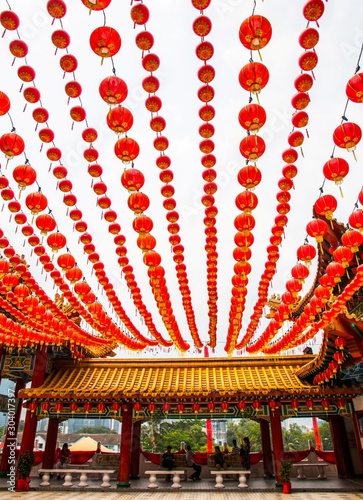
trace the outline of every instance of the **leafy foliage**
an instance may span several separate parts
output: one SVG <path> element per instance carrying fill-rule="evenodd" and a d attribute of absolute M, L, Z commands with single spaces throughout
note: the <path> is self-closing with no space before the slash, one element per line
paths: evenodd
<path fill-rule="evenodd" d="M 189 419 L 171 420 L 162 420 L 154 416 L 152 420 L 142 425 L 141 436 L 142 447 L 144 450 L 163 453 L 169 444 L 173 450 L 179 450 L 181 441 L 186 445 L 190 444 L 194 451 L 206 451 L 207 443 L 205 429 L 205 421 L 196 419 L 194 420 Z"/>
<path fill-rule="evenodd" d="M 19 456 L 19 458 L 17 468 L 17 474 L 18 478 L 22 479 L 26 479 L 30 474 L 32 468 L 34 464 L 34 453 L 29 451 L 30 450 L 27 450 Z"/>
<path fill-rule="evenodd" d="M 82 434 L 117 434 L 116 430 L 112 430 L 107 427 L 100 425 L 102 426 L 84 426 L 80 428 L 77 432 L 77 433 Z"/>

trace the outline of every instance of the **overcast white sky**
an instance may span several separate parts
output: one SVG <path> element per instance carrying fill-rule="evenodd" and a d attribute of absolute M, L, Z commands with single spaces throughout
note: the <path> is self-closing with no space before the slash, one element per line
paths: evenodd
<path fill-rule="evenodd" d="M 152 51 L 160 57 L 161 67 L 155 74 L 160 80 L 159 96 L 164 104 L 160 113 L 168 123 L 164 133 L 169 140 L 168 154 L 171 158 L 181 237 L 198 331 L 203 343 L 208 341 L 205 235 L 203 222 L 204 208 L 200 202 L 204 183 L 202 176 L 198 111 L 202 104 L 196 96 L 201 84 L 196 75 L 202 63 L 195 55 L 195 49 L 200 40 L 192 31 L 192 23 L 199 13 L 188 0 L 149 0 L 144 2 L 150 10 L 150 20 L 146 26 L 156 39 Z M 289 221 L 280 250 L 280 259 L 270 293 L 283 293 L 292 267 L 296 262 L 296 248 L 305 241 L 307 224 L 312 218 L 312 208 L 324 180 L 322 169 L 333 150 L 332 132 L 339 125 L 346 102 L 345 85 L 354 74 L 363 39 L 363 3 L 359 0 L 331 0 L 324 2 L 325 12 L 319 22 L 320 41 L 316 47 L 319 61 L 314 73 L 315 79 L 310 94 L 308 134 L 296 164 L 298 172 L 291 195 Z M 246 134 L 238 122 L 238 113 L 248 102 L 248 94 L 238 83 L 239 70 L 249 61 L 250 53 L 238 40 L 239 25 L 252 13 L 254 2 L 245 0 L 213 0 L 204 13 L 212 20 L 212 32 L 206 39 L 213 43 L 215 52 L 209 63 L 216 68 L 216 77 L 212 84 L 216 95 L 211 103 L 217 110 L 213 121 L 218 191 L 216 195 L 218 240 L 218 318 L 216 354 L 224 355 L 233 273 L 234 219 L 239 213 L 233 200 L 243 189 L 237 181 L 238 170 L 246 164 L 239 152 L 239 143 Z M 10 7 L 21 17 L 19 36 L 30 46 L 26 62 L 36 70 L 35 86 L 41 91 L 41 103 L 50 113 L 49 126 L 55 133 L 55 145 L 63 151 L 62 162 L 66 167 L 81 209 L 108 276 L 119 296 L 123 306 L 142 333 L 148 335 L 133 304 L 118 265 L 112 238 L 97 206 L 83 151 L 87 146 L 81 135 L 86 122 L 72 124 L 68 109 L 79 102 L 68 103 L 63 87 L 73 76 L 64 77 L 58 61 L 65 51 L 56 51 L 50 40 L 52 32 L 61 27 L 58 20 L 52 25 L 44 1 L 29 2 L 0 0 L 0 10 L 6 10 Z M 255 191 L 260 203 L 253 213 L 256 220 L 247 300 L 240 340 L 244 334 L 255 302 L 258 283 L 267 258 L 266 250 L 276 214 L 277 183 L 284 165 L 280 154 L 288 147 L 287 138 L 291 131 L 292 97 L 295 93 L 294 80 L 300 73 L 298 60 L 303 51 L 297 40 L 308 24 L 301 12 L 306 1 L 267 0 L 256 2 L 255 13 L 269 18 L 273 32 L 271 42 L 260 53 L 270 73 L 270 81 L 259 98 L 267 113 L 267 124 L 260 130 L 268 148 L 257 164 L 262 173 L 262 181 Z M 127 240 L 128 256 L 145 303 L 159 331 L 168 338 L 157 312 L 140 251 L 136 245 L 137 234 L 131 228 L 133 215 L 127 206 L 128 194 L 121 185 L 120 178 L 124 167 L 114 154 L 113 147 L 118 137 L 107 127 L 105 120 L 108 108 L 99 96 L 98 87 L 102 79 L 112 74 L 111 60 L 102 61 L 89 48 L 89 33 L 105 23 L 102 11 L 89 13 L 82 1 L 67 1 L 67 13 L 61 23 L 72 39 L 67 52 L 76 56 L 79 64 L 74 76 L 82 86 L 82 102 L 87 114 L 88 126 L 97 128 L 99 136 L 94 146 L 99 152 L 98 162 L 103 168 L 102 179 L 107 185 L 112 204 Z M 134 124 L 128 135 L 138 141 L 141 151 L 134 165 L 144 173 L 146 181 L 142 191 L 150 197 L 151 205 L 147 212 L 154 222 L 153 234 L 157 240 L 156 250 L 161 253 L 174 313 L 184 338 L 190 340 L 175 273 L 160 189 L 159 170 L 155 164 L 157 153 L 153 147 L 154 134 L 149 127 L 150 114 L 144 106 L 146 95 L 140 84 L 147 74 L 141 65 L 141 52 L 135 45 L 135 35 L 144 28 L 132 25 L 129 3 L 113 0 L 105 12 L 107 25 L 117 29 L 122 39 L 121 49 L 114 59 L 116 74 L 127 82 L 129 93 L 123 105 L 133 112 Z M 107 311 L 112 314 L 78 242 L 79 233 L 74 233 L 54 177 L 49 172 L 49 162 L 36 132 L 32 112 L 36 105 L 28 104 L 26 110 L 16 70 L 25 60 L 14 60 L 7 47 L 18 34 L 8 31 L 0 41 L 0 87 L 11 99 L 10 115 L 17 132 L 26 141 L 26 155 L 38 175 L 38 182 L 47 197 L 60 231 L 67 236 L 68 246 Z M 352 211 L 362 184 L 362 147 L 360 143 L 356 150 L 357 161 L 346 151 L 336 150 L 334 154 L 349 161 L 350 172 L 342 186 L 343 198 L 337 186 L 326 180 L 323 191 L 334 195 L 338 201 L 337 220 L 345 222 Z M 19 253 L 24 253 L 35 275 L 43 282 L 44 276 L 26 244 L 9 221 L 9 212 L 6 207 L 0 213 L 0 226 Z M 2 172 L 8 177 L 17 195 L 18 191 L 11 175 L 14 167 L 24 162 L 24 155 L 11 161 L 6 169 L 4 155 L 0 154 Z M 346 115 L 348 119 L 362 126 L 362 104 L 349 103 Z M 0 118 L 0 135 L 10 131 L 12 124 L 6 115 Z M 48 278 L 44 285 L 51 295 L 55 293 Z M 28 188 L 20 200 L 22 204 L 33 188 Z M 307 292 L 312 281 L 308 279 L 303 292 Z M 255 338 L 261 333 L 266 322 L 262 322 Z M 254 60 L 259 61 L 258 53 L 253 53 Z M 146 355 L 160 355 L 159 350 Z M 191 347 L 190 356 L 197 352 Z M 179 354 L 172 350 L 169 355 Z"/>

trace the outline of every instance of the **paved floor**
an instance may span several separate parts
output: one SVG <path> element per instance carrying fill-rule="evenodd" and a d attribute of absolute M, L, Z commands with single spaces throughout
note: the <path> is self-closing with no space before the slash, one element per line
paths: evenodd
<path fill-rule="evenodd" d="M 0 478 L 0 499 L 54 500 L 165 500 L 166 494 L 168 500 L 241 500 L 241 495 L 247 500 L 283 500 L 287 497 L 282 495 L 281 488 L 276 488 L 275 481 L 258 478 L 251 479 L 248 488 L 242 490 L 237 487 L 238 482 L 234 480 L 225 480 L 225 488 L 221 491 L 214 488 L 214 481 L 210 479 L 204 479 L 199 482 L 182 482 L 182 488 L 177 491 L 171 490 L 170 484 L 160 481 L 159 488 L 151 491 L 147 489 L 148 479 L 143 479 L 131 481 L 131 489 L 116 489 L 116 481 L 111 481 L 111 488 L 104 490 L 100 489 L 99 482 L 89 481 L 89 487 L 80 491 L 76 486 L 67 490 L 55 479 L 51 479 L 51 486 L 46 489 L 40 487 L 40 479 L 32 476 L 31 483 L 31 491 L 23 493 L 14 493 L 7 490 L 6 478 Z M 342 480 L 334 477 L 323 480 L 304 480 L 292 479 L 292 492 L 290 496 L 294 500 L 363 500 L 363 478 L 355 478 Z"/>

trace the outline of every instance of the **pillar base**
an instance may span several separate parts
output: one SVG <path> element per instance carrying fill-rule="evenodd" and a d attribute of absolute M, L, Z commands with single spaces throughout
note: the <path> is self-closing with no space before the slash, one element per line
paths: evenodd
<path fill-rule="evenodd" d="M 8 471 L 0 471 L 0 477 L 6 477 L 10 474 L 10 470 Z"/>
<path fill-rule="evenodd" d="M 280 488 L 282 488 L 282 482 L 276 481 L 275 483 L 275 487 Z"/>
<path fill-rule="evenodd" d="M 264 477 L 265 480 L 275 480 L 275 476 L 272 474 L 265 474 Z"/>
<path fill-rule="evenodd" d="M 130 480 L 136 480 L 140 479 L 140 476 L 138 475 L 133 475 L 135 476 L 130 476 Z"/>
<path fill-rule="evenodd" d="M 130 488 L 131 486 L 132 485 L 128 482 L 118 482 L 117 484 L 117 488 Z"/>

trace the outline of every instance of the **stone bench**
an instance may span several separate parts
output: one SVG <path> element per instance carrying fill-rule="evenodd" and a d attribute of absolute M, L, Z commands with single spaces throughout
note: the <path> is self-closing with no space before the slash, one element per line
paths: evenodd
<path fill-rule="evenodd" d="M 162 470 L 155 470 L 145 471 L 145 475 L 150 475 L 149 481 L 148 488 L 157 488 L 159 487 L 157 479 L 157 476 L 164 475 L 170 475 L 174 478 L 173 479 L 171 487 L 174 488 L 181 488 L 180 480 L 180 476 L 185 474 L 185 470 L 176 470 L 174 469 L 170 471 L 166 469 Z"/>
<path fill-rule="evenodd" d="M 107 488 L 111 486 L 110 483 L 110 475 L 116 471 L 112 470 L 105 470 L 83 469 L 68 468 L 64 469 L 39 469 L 38 472 L 42 474 L 42 481 L 39 486 L 50 486 L 50 474 L 60 474 L 64 475 L 64 480 L 63 487 L 73 487 L 72 478 L 72 474 L 79 474 L 79 480 L 78 487 L 88 487 L 87 479 L 87 475 L 90 473 L 102 474 L 102 482 L 100 486 L 103 488 Z"/>
<path fill-rule="evenodd" d="M 182 453 L 178 453 L 180 454 L 174 454 L 174 461 L 175 465 L 172 471 L 181 471 L 185 473 L 185 479 L 187 479 L 187 472 L 188 471 L 184 470 L 188 468 L 186 461 L 186 454 Z M 169 471 L 162 464 L 162 456 L 161 454 L 160 460 L 160 464 L 159 466 L 160 470 L 165 471 Z"/>
<path fill-rule="evenodd" d="M 316 477 L 318 479 L 326 479 L 327 477 L 325 474 L 324 467 L 328 467 L 330 465 L 326 463 L 306 463 L 300 462 L 298 463 L 292 464 L 292 467 L 297 469 L 297 479 L 306 479 L 305 472 L 305 468 L 317 468 L 318 474 Z"/>
<path fill-rule="evenodd" d="M 238 475 L 239 477 L 239 482 L 238 487 L 240 488 L 244 488 L 248 487 L 247 482 L 247 476 L 252 472 L 248 470 L 230 470 L 220 469 L 218 470 L 211 470 L 210 473 L 215 476 L 215 488 L 224 488 L 223 480 L 223 476 L 230 475 Z"/>

